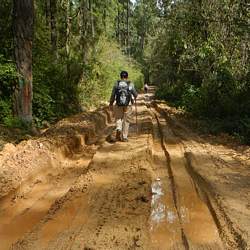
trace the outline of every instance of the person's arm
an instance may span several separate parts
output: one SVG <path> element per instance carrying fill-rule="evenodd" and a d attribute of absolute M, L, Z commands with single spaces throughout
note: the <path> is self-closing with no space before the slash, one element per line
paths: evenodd
<path fill-rule="evenodd" d="M 115 100 L 116 90 L 117 84 L 115 83 L 113 87 L 110 99 L 109 105 L 112 106 Z"/>
<path fill-rule="evenodd" d="M 138 94 L 135 88 L 133 83 L 131 83 L 131 88 L 132 86 L 131 91 L 132 96 L 133 94 L 134 99 L 136 99 L 138 95 Z"/>

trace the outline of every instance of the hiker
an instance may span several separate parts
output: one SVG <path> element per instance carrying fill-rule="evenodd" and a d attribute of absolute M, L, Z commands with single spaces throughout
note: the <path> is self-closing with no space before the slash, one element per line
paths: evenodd
<path fill-rule="evenodd" d="M 110 109 L 113 110 L 114 115 L 116 120 L 116 141 L 122 141 L 127 142 L 128 140 L 129 124 L 132 120 L 132 115 L 133 111 L 132 106 L 135 101 L 136 101 L 137 95 L 138 95 L 136 91 L 133 83 L 128 80 L 128 72 L 124 71 L 123 70 L 120 74 L 121 80 L 118 80 L 114 85 L 110 99 Z M 114 101 L 116 103 L 115 104 L 113 108 Z"/>
<path fill-rule="evenodd" d="M 147 93 L 148 91 L 148 89 L 149 87 L 147 83 L 145 83 L 144 86 L 144 93 Z"/>

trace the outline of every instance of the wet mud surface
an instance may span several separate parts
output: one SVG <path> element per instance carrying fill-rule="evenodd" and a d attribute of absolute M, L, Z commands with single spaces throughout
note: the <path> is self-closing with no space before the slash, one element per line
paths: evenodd
<path fill-rule="evenodd" d="M 129 142 L 110 143 L 104 139 L 109 137 L 113 128 L 112 118 L 107 109 L 96 113 L 70 119 L 47 131 L 42 146 L 39 140 L 15 147 L 9 146 L 3 150 L 0 160 L 6 173 L 16 173 L 18 164 L 23 164 L 16 179 L 0 179 L 2 190 L 0 202 L 0 249 L 25 249 L 30 250 L 39 249 L 70 249 L 101 250 L 115 249 L 120 250 L 131 249 L 159 250 L 186 249 L 249 249 L 250 187 L 249 165 L 240 162 L 240 156 L 236 159 L 229 154 L 226 148 L 212 145 L 195 135 L 170 115 L 167 104 L 153 102 L 153 90 L 149 94 L 140 96 L 138 104 L 138 127 L 134 122 L 131 126 Z"/>

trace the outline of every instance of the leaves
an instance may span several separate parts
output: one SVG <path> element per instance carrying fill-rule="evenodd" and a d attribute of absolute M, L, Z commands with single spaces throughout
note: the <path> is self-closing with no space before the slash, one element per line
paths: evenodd
<path fill-rule="evenodd" d="M 157 39 L 153 39 L 150 65 L 151 65 L 151 80 L 158 85 L 158 96 L 183 107 L 197 116 L 207 117 L 214 119 L 228 120 L 233 118 L 234 122 L 227 126 L 227 132 L 235 133 L 236 132 L 246 136 L 249 133 L 240 128 L 240 133 L 237 127 L 239 123 L 249 132 L 248 128 L 244 123 L 240 123 L 242 117 L 250 117 L 249 102 L 249 87 L 247 87 L 247 80 L 249 83 L 249 65 L 250 65 L 248 53 L 249 46 L 248 35 L 245 33 L 247 29 L 243 28 L 246 21 L 246 12 L 242 5 L 242 1 L 195 1 L 190 0 L 186 1 L 176 1 L 174 5 L 168 2 L 162 7 L 166 13 L 164 18 L 158 23 L 164 28 L 159 28 Z"/>

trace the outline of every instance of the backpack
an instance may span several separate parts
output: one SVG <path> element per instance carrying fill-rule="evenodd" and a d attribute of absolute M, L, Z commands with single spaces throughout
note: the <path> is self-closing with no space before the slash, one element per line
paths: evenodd
<path fill-rule="evenodd" d="M 129 86 L 129 82 L 125 81 L 119 81 L 117 82 L 116 91 L 116 104 L 119 106 L 128 106 L 131 100 L 131 94 Z"/>

